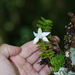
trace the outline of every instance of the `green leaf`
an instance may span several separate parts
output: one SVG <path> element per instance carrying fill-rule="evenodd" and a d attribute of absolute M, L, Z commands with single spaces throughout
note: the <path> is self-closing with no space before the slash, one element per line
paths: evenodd
<path fill-rule="evenodd" d="M 41 49 L 43 50 L 38 51 L 41 52 L 45 52 L 45 50 Z"/>
<path fill-rule="evenodd" d="M 42 59 L 49 58 L 47 56 L 43 56 Z"/>
<path fill-rule="evenodd" d="M 43 49 L 43 46 L 39 46 L 36 48 L 40 48 Z"/>
<path fill-rule="evenodd" d="M 60 67 L 62 67 L 65 63 L 65 55 L 61 53 L 60 54 L 55 56 L 56 57 L 52 57 L 51 62 L 51 63 L 53 66 L 53 71 L 58 71 Z"/>
<path fill-rule="evenodd" d="M 44 29 L 44 32 L 50 32 L 52 30 L 48 29 Z"/>
<path fill-rule="evenodd" d="M 40 28 L 42 28 L 42 25 L 38 24 L 36 26 Z"/>
<path fill-rule="evenodd" d="M 43 25 L 44 23 L 44 22 L 39 20 L 38 22 Z"/>
<path fill-rule="evenodd" d="M 50 50 L 46 50 L 46 53 L 51 54 L 49 53 L 54 53 L 54 51 Z"/>
<path fill-rule="evenodd" d="M 54 23 L 50 20 L 46 20 L 45 21 L 47 24 L 51 24 Z"/>
<path fill-rule="evenodd" d="M 48 49 L 47 52 L 53 52 L 53 50 L 52 49 Z"/>
<path fill-rule="evenodd" d="M 42 45 L 42 42 L 39 42 L 36 44 L 41 45 Z"/>
<path fill-rule="evenodd" d="M 52 29 L 52 27 L 48 26 L 43 28 L 49 29 Z"/>
<path fill-rule="evenodd" d="M 53 55 L 54 52 L 50 53 L 47 54 L 47 55 L 52 57 L 54 54 Z"/>
<path fill-rule="evenodd" d="M 49 55 L 50 60 L 54 55 L 55 54 L 50 54 L 52 55 Z"/>
<path fill-rule="evenodd" d="M 40 18 L 45 22 L 46 19 L 43 17 Z"/>
<path fill-rule="evenodd" d="M 46 44 L 43 46 L 51 46 L 51 44 Z"/>
<path fill-rule="evenodd" d="M 43 53 L 41 54 L 39 55 L 41 56 L 45 56 L 45 54 Z"/>

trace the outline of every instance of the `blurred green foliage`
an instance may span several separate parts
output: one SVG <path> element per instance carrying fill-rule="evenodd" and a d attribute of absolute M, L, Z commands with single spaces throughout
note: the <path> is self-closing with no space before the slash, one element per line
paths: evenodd
<path fill-rule="evenodd" d="M 0 0 L 0 44 L 5 43 L 7 43 L 13 45 L 20 46 L 25 43 L 33 39 L 34 38 L 33 33 L 34 30 L 36 30 L 36 25 L 41 16 L 42 16 L 47 19 L 49 19 L 53 21 L 53 24 L 52 35 L 56 35 L 60 37 L 61 42 L 60 43 L 61 48 L 63 48 L 63 40 L 65 32 L 66 31 L 64 26 L 70 22 L 70 17 L 66 14 L 70 11 L 74 13 L 75 13 L 75 0 Z"/>

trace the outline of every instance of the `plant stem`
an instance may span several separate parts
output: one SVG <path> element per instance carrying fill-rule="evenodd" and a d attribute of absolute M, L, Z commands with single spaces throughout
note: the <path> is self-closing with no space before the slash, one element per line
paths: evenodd
<path fill-rule="evenodd" d="M 45 46 L 45 42 L 42 40 L 43 45 L 42 43 L 42 45 L 44 50 L 46 50 L 47 50 Z M 51 59 L 47 53 L 46 51 L 43 52 L 47 55 L 47 58 Z"/>

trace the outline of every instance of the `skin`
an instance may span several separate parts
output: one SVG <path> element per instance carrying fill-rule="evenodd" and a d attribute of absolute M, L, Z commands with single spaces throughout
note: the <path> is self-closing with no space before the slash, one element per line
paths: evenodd
<path fill-rule="evenodd" d="M 33 41 L 31 41 L 25 44 L 20 47 L 17 47 L 6 44 L 1 45 L 0 48 L 0 75 L 49 75 L 50 73 L 50 68 L 49 70 L 48 66 L 44 66 L 37 63 L 41 60 L 39 54 L 40 56 L 40 53 L 37 47 L 37 45 L 33 44 Z"/>

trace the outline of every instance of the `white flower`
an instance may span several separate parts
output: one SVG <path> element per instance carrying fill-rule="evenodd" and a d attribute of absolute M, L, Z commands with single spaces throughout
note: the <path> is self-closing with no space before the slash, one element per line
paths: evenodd
<path fill-rule="evenodd" d="M 38 42 L 40 38 L 41 39 L 44 41 L 48 42 L 48 40 L 46 36 L 50 34 L 52 32 L 42 32 L 42 29 L 40 27 L 38 30 L 38 33 L 33 32 L 33 33 L 35 37 L 33 42 L 34 44 Z"/>

